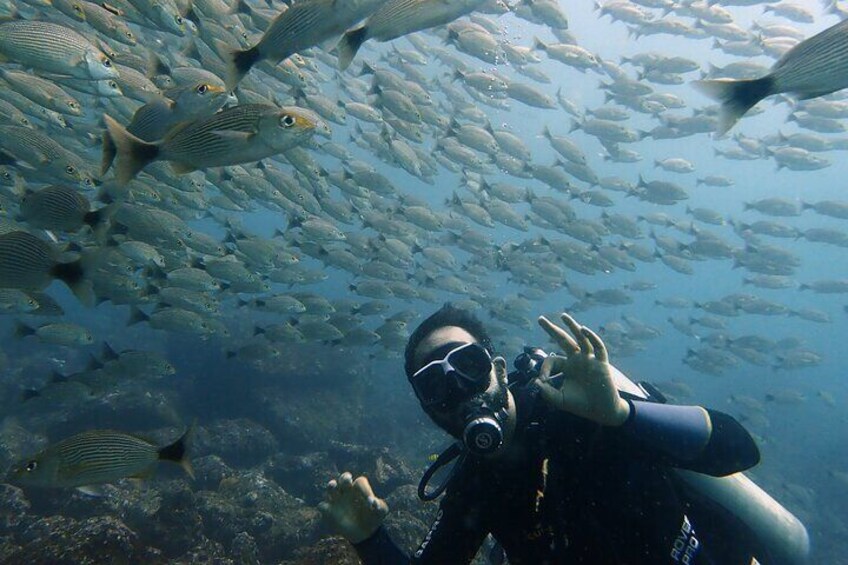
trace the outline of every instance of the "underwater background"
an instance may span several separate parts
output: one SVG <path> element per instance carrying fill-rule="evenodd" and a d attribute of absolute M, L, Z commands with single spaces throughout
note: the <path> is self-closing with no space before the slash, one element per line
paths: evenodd
<path fill-rule="evenodd" d="M 633 379 L 650 381 L 677 403 L 702 405 L 733 414 L 756 436 L 763 460 L 748 475 L 805 523 L 810 533 L 813 563 L 846 563 L 848 464 L 846 415 L 846 244 L 816 240 L 814 229 L 846 230 L 843 219 L 801 205 L 846 200 L 845 132 L 816 133 L 830 142 L 829 165 L 814 171 L 777 167 L 769 149 L 781 144 L 776 134 L 811 133 L 788 119 L 803 104 L 781 95 L 767 99 L 723 138 L 715 140 L 713 103 L 692 87 L 700 72 L 682 73 L 682 84 L 639 82 L 685 101 L 685 107 L 650 114 L 617 105 L 627 127 L 646 133 L 676 117 L 705 116 L 708 127 L 665 140 L 660 132 L 620 146 L 639 154 L 617 161 L 594 136 L 571 126 L 581 120 L 558 104 L 547 110 L 474 90 L 455 77 L 458 60 L 470 71 L 494 71 L 530 85 L 557 101 L 557 91 L 583 112 L 608 105 L 602 85 L 612 82 L 600 61 L 608 61 L 637 80 L 637 67 L 621 61 L 642 53 L 686 57 L 705 71 L 744 60 L 770 68 L 775 56 L 733 56 L 717 48 L 709 30 L 696 37 L 644 34 L 648 24 L 626 24 L 584 2 L 560 2 L 571 36 L 597 60 L 585 71 L 554 60 L 538 49 L 535 68 L 551 80 L 546 84 L 523 76 L 501 56 L 494 65 L 459 50 L 444 27 L 416 33 L 417 44 L 447 50 L 456 60 L 417 50 L 421 65 L 403 53 L 417 48 L 406 38 L 365 44 L 347 72 L 334 69 L 333 40 L 301 54 L 307 90 L 347 104 L 372 76 L 360 73 L 363 62 L 402 74 L 405 65 L 418 70 L 406 79 L 421 82 L 441 119 L 470 123 L 481 112 L 494 128 L 510 130 L 528 147 L 533 165 L 551 165 L 558 157 L 542 130 L 571 139 L 584 153 L 589 168 L 600 180 L 615 176 L 630 184 L 629 193 L 570 176 L 573 196 L 538 179 L 512 176 L 479 150 L 482 168 L 440 166 L 419 178 L 360 141 L 380 128 L 348 115 L 344 123 L 331 123 L 332 141 L 350 152 L 343 159 L 311 146 L 307 153 L 325 172 L 340 171 L 358 159 L 389 179 L 394 192 L 354 199 L 319 175 L 311 180 L 281 156 L 271 160 L 320 201 L 353 205 L 349 223 L 319 211 L 348 238 L 328 241 L 292 223 L 293 211 L 246 201 L 235 211 L 205 201 L 196 210 L 180 204 L 163 178 L 172 172 L 137 178 L 123 198 L 169 211 L 234 253 L 233 235 L 283 243 L 300 258 L 289 281 L 283 276 L 252 293 L 227 285 L 211 293 L 220 306 L 207 316 L 210 332 L 164 330 L 127 322 L 136 307 L 149 314 L 162 305 L 150 287 L 165 286 L 161 273 L 142 264 L 125 276 L 139 283 L 136 295 L 118 301 L 103 293 L 97 306 L 83 306 L 60 281 L 45 290 L 62 308 L 60 317 L 11 312 L 0 318 L 0 470 L 72 434 L 95 428 L 117 429 L 169 443 L 196 420 L 190 451 L 197 479 L 189 480 L 176 466 L 162 465 L 140 487 L 120 480 L 96 498 L 68 489 L 33 489 L 0 484 L 0 562 L 356 563 L 352 549 L 322 525 L 317 507 L 326 482 L 344 470 L 366 475 L 391 508 L 387 526 L 410 549 L 421 540 L 437 505 L 419 503 L 414 488 L 429 459 L 450 440 L 423 415 L 402 372 L 402 351 L 410 330 L 447 300 L 472 307 L 491 329 L 499 353 L 512 360 L 525 344 L 553 348 L 534 320 L 566 311 L 605 338 L 612 363 Z M 482 181 L 512 185 L 561 200 L 596 230 L 590 238 L 540 219 L 529 201 L 505 203 L 528 223 L 525 231 L 497 221 L 487 228 L 453 198 L 475 203 L 499 200 L 480 186 Z M 837 22 L 840 16 L 819 3 L 802 3 L 814 17 L 811 23 L 789 21 L 763 11 L 765 3 L 737 7 L 720 2 L 754 41 L 757 22 L 791 26 L 806 38 Z M 89 95 L 83 116 L 69 118 L 70 128 L 41 125 L 55 139 L 81 137 L 82 159 L 96 167 L 100 157 L 99 119 L 112 102 Z M 130 23 L 138 38 L 135 52 L 153 49 L 174 67 L 185 47 L 204 39 L 203 15 L 195 10 L 196 30 L 181 36 Z M 508 13 L 485 13 L 500 29 L 496 42 L 531 47 L 535 37 L 557 43 L 550 24 L 518 18 L 519 2 Z M 103 343 L 115 351 L 150 351 L 173 365 L 173 374 L 148 376 L 142 371 L 109 371 Z M 19 322 L 34 328 L 61 320 L 87 329 L 91 343 L 61 346 L 36 336 L 21 337 Z M 437 265 L 418 251 L 405 264 L 381 237 L 443 249 L 456 257 L 454 266 Z M 785 268 L 786 289 L 757 287 L 751 257 L 770 254 Z M 640 178 L 678 183 L 687 197 L 667 204 L 652 203 L 636 185 Z M 21 15 L 60 22 L 94 38 L 96 31 L 46 5 L 14 3 Z M 254 301 L 281 292 L 311 303 L 303 312 L 266 312 Z M 437 230 L 403 224 L 403 207 L 421 203 L 444 220 Z M 417 126 L 423 155 L 437 155 L 447 128 L 424 123 Z M 274 338 L 274 325 L 294 327 L 308 314 L 335 324 L 341 338 L 323 326 Z M 315 246 L 356 251 L 356 266 L 345 270 L 322 260 Z M 603 214 L 624 216 L 639 228 L 636 234 L 597 231 Z M 570 240 L 587 259 L 567 262 L 537 241 Z M 668 9 L 639 7 L 656 20 L 677 18 L 696 29 L 684 3 Z M 774 216 L 748 205 L 776 197 L 797 208 L 797 215 Z M 364 281 L 388 282 L 401 272 L 404 292 L 358 293 Z M 212 169 L 193 174 L 211 199 L 227 179 Z M 753 235 L 752 223 L 775 221 L 796 236 Z M 692 162 L 695 171 L 681 175 L 654 165 L 667 157 Z M 236 16 L 253 44 L 264 30 L 242 11 Z M 11 222 L 19 187 L 4 187 L 3 208 Z M 108 245 L 88 235 L 59 234 L 60 241 L 82 241 L 88 248 Z M 732 186 L 713 186 L 697 181 L 711 175 L 732 179 Z M 484 250 L 469 247 L 468 228 L 486 241 Z M 344 340 L 357 327 L 375 332 L 370 338 Z M 692 210 L 710 210 L 722 221 L 710 224 Z M 633 244 L 648 250 L 639 259 L 621 252 Z M 281 82 L 275 102 L 293 104 Z M 253 74 L 236 91 L 251 89 Z M 378 94 L 364 99 L 379 109 Z"/>

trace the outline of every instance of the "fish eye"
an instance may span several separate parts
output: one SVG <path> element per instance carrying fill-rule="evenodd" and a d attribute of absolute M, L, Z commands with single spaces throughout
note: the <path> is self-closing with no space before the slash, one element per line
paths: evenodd
<path fill-rule="evenodd" d="M 74 4 L 73 6 L 73 10 L 80 14 L 83 14 L 83 10 L 81 6 L 78 4 Z"/>
<path fill-rule="evenodd" d="M 73 175 L 76 173 L 76 170 L 74 166 L 70 165 L 68 165 L 65 170 L 68 174 Z"/>
<path fill-rule="evenodd" d="M 31 472 L 36 470 L 38 466 L 38 462 L 34 460 L 30 460 L 25 467 L 26 472 Z"/>
<path fill-rule="evenodd" d="M 128 39 L 134 39 L 134 35 L 131 31 L 127 31 L 126 34 L 125 34 Z"/>
<path fill-rule="evenodd" d="M 84 182 L 87 186 L 91 186 L 92 184 L 92 180 L 90 178 L 86 178 L 85 180 L 84 178 Z"/>
<path fill-rule="evenodd" d="M 204 83 L 204 84 L 199 85 L 196 90 L 197 93 L 202 95 L 206 93 L 208 90 L 208 85 Z"/>
<path fill-rule="evenodd" d="M 289 114 L 284 114 L 280 119 L 280 125 L 287 128 L 294 126 L 296 122 L 296 118 Z"/>
<path fill-rule="evenodd" d="M 107 68 L 111 68 L 112 66 L 112 62 L 109 58 L 104 56 L 103 60 L 102 61 L 103 66 Z"/>
<path fill-rule="evenodd" d="M 68 104 L 69 107 L 75 109 L 79 108 L 77 103 L 73 101 L 69 101 Z"/>
<path fill-rule="evenodd" d="M 109 81 L 108 85 L 111 89 L 116 90 L 118 89 L 118 86 L 116 82 L 114 81 Z"/>
<path fill-rule="evenodd" d="M 184 25 L 184 21 L 182 17 L 180 15 L 176 15 L 175 18 L 174 17 L 176 23 L 181 26 Z"/>

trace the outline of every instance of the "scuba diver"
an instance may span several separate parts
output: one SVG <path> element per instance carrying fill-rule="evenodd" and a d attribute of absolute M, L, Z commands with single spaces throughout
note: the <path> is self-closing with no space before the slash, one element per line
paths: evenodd
<path fill-rule="evenodd" d="M 739 472 L 759 463 L 759 451 L 749 433 L 730 415 L 700 407 L 665 404 L 657 391 L 634 384 L 610 364 L 601 338 L 566 314 L 561 317 L 569 331 L 540 316 L 539 323 L 565 353 L 551 356 L 529 348 L 516 361 L 517 371 L 508 376 L 504 357 L 494 356 L 491 342 L 481 322 L 470 312 L 446 304 L 412 332 L 405 353 L 405 370 L 416 395 L 428 417 L 457 440 L 426 472 L 419 486 L 419 497 L 429 501 L 446 492 L 428 534 L 410 557 L 393 542 L 382 523 L 389 509 L 374 493 L 366 477 L 345 473 L 330 482 L 320 509 L 330 524 L 351 542 L 365 565 L 414 563 L 451 564 L 470 563 L 490 533 L 510 564 L 657 564 L 668 563 L 729 565 L 803 563 L 810 545 L 803 524 Z M 434 489 L 429 484 L 436 474 L 447 475 Z"/>

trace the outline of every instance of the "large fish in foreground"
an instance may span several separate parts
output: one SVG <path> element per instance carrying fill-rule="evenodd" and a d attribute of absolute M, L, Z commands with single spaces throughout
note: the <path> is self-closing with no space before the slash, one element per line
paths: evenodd
<path fill-rule="evenodd" d="M 226 84 L 229 90 L 233 89 L 255 64 L 264 59 L 271 59 L 276 63 L 341 33 L 376 10 L 386 0 L 307 0 L 296 3 L 276 17 L 256 45 L 246 50 L 239 50 L 232 53 Z"/>
<path fill-rule="evenodd" d="M 329 127 L 312 111 L 295 107 L 281 107 L 257 104 L 248 104 L 227 109 L 212 116 L 180 124 L 171 129 L 161 141 L 146 142 L 133 135 L 110 116 L 104 115 L 107 130 L 104 135 L 103 173 L 108 169 L 115 154 L 117 159 L 116 180 L 120 186 L 132 180 L 146 165 L 158 160 L 170 161 L 174 171 L 179 174 L 205 168 L 254 162 L 285 151 L 303 142 L 315 133 L 329 134 Z"/>
<path fill-rule="evenodd" d="M 761 100 L 771 95 L 785 92 L 794 94 L 803 99 L 819 97 L 848 87 L 848 19 L 837 24 L 798 44 L 783 55 L 773 66 L 770 73 L 761 78 L 745 80 L 722 79 L 697 81 L 693 83 L 698 89 L 722 103 L 720 119 L 716 135 L 720 136 L 727 132 L 748 110 Z"/>
<path fill-rule="evenodd" d="M 337 47 L 340 69 L 344 70 L 349 66 L 362 44 L 370 38 L 385 42 L 414 32 L 449 23 L 462 16 L 472 12 L 486 0 L 388 0 L 361 26 L 344 34 Z"/>
<path fill-rule="evenodd" d="M 192 428 L 188 429 L 179 439 L 172 443 L 161 447 L 146 439 L 122 432 L 107 430 L 93 430 L 80 433 L 48 447 L 35 455 L 19 462 L 11 470 L 8 476 L 9 482 L 24 486 L 63 488 L 77 488 L 113 482 L 123 478 L 145 478 L 151 475 L 159 461 L 171 461 L 179 464 L 192 479 L 193 472 L 187 453 L 187 444 Z"/>

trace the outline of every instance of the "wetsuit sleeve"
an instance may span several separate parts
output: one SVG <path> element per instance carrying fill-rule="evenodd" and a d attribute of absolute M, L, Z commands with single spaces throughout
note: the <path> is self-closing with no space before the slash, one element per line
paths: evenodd
<path fill-rule="evenodd" d="M 404 553 L 391 538 L 383 525 L 378 530 L 368 538 L 361 542 L 353 545 L 361 561 L 365 565 L 402 565 L 410 563 L 409 556 Z"/>
<path fill-rule="evenodd" d="M 695 406 L 681 406 L 628 399 L 631 409 L 629 418 L 617 431 L 643 456 L 655 459 L 662 463 L 715 476 L 723 476 L 750 468 L 759 462 L 759 451 L 752 437 L 742 425 L 728 414 Z"/>
<path fill-rule="evenodd" d="M 466 564 L 472 561 L 489 531 L 485 526 L 478 505 L 470 504 L 464 497 L 453 495 L 449 490 L 440 503 L 440 508 L 426 536 L 412 557 L 411 563 L 424 565 Z"/>
<path fill-rule="evenodd" d="M 354 546 L 363 565 L 390 565 L 413 564 L 441 565 L 447 563 L 461 565 L 472 561 L 488 532 L 481 526 L 479 521 L 468 518 L 468 508 L 464 513 L 462 503 L 447 495 L 442 501 L 440 508 L 426 536 L 413 555 L 409 556 L 392 540 L 384 526 L 380 527 L 372 536 Z"/>

